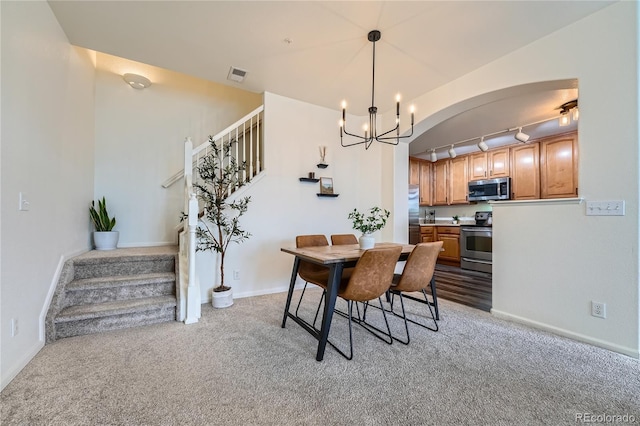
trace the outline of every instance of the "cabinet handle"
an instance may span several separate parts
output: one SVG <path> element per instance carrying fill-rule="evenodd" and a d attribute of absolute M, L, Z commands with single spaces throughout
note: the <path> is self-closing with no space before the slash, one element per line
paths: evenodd
<path fill-rule="evenodd" d="M 576 187 L 575 190 L 575 195 L 578 195 L 578 187 Z"/>
<path fill-rule="evenodd" d="M 486 178 L 487 174 L 486 169 L 484 172 L 484 175 Z"/>
<path fill-rule="evenodd" d="M 494 175 L 493 174 L 493 172 L 491 169 L 490 171 L 490 176 Z"/>

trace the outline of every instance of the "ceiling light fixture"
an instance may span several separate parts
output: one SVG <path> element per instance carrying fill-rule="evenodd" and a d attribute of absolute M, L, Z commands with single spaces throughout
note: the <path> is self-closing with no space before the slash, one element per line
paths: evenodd
<path fill-rule="evenodd" d="M 369 114 L 369 126 L 368 124 L 369 133 L 365 129 L 364 136 L 357 135 L 350 133 L 346 130 L 346 100 L 342 104 L 342 118 L 340 122 L 340 137 L 342 146 L 346 147 L 363 144 L 367 150 L 374 141 L 393 145 L 397 145 L 401 139 L 413 136 L 414 115 L 413 106 L 411 109 L 411 133 L 404 136 L 400 136 L 400 96 L 398 95 L 396 99 L 396 126 L 388 131 L 382 133 L 378 133 L 377 128 L 377 108 L 375 105 L 375 43 L 381 39 L 381 32 L 377 30 L 373 30 L 368 33 L 368 39 L 372 44 L 373 59 L 372 74 L 372 82 L 371 105 L 368 110 Z M 343 140 L 343 134 L 359 139 L 357 142 L 345 144 Z M 386 136 L 394 132 L 396 136 Z"/>
<path fill-rule="evenodd" d="M 488 147 L 484 140 L 484 136 L 482 136 L 480 141 L 477 145 L 478 147 L 482 152 L 486 152 L 488 149 Z"/>
<path fill-rule="evenodd" d="M 557 109 L 560 109 L 559 126 L 567 126 L 570 124 L 572 116 L 574 121 L 578 120 L 579 116 L 578 105 L 578 100 L 577 99 L 570 101 L 566 102 L 558 107 Z"/>
<path fill-rule="evenodd" d="M 123 76 L 124 81 L 128 84 L 135 89 L 139 89 L 140 90 L 148 87 L 151 85 L 151 81 L 147 78 L 143 76 L 137 74 L 129 73 L 125 73 Z"/>
<path fill-rule="evenodd" d="M 522 128 L 521 126 L 518 130 L 518 132 L 514 135 L 515 139 L 516 139 L 521 142 L 526 142 L 529 140 L 530 136 L 522 132 Z"/>
<path fill-rule="evenodd" d="M 451 159 L 455 158 L 457 154 L 456 153 L 454 147 L 454 145 L 451 145 L 450 150 L 449 148 L 448 153 Z"/>
<path fill-rule="evenodd" d="M 430 158 L 431 162 L 436 162 L 437 160 L 437 155 L 435 149 L 432 149 L 430 154 Z"/>

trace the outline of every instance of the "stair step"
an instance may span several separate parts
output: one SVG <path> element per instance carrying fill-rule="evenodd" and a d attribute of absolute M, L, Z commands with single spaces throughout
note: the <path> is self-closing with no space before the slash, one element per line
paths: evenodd
<path fill-rule="evenodd" d="M 60 311 L 55 320 L 56 338 L 61 338 L 94 333 L 162 322 L 175 321 L 176 315 L 175 311 L 177 302 L 175 296 L 158 296 L 156 297 L 142 298 L 93 304 L 70 306 Z"/>
<path fill-rule="evenodd" d="M 167 296 L 175 294 L 176 277 L 174 272 L 157 273 L 87 278 L 71 281 L 66 287 L 65 306 L 93 303 L 102 303 L 112 301 L 158 296 Z"/>
<path fill-rule="evenodd" d="M 91 251 L 74 259 L 74 278 L 79 279 L 112 276 L 118 276 L 151 273 L 170 272 L 175 272 L 175 258 L 177 254 L 177 248 L 172 246 L 149 249 L 119 249 L 111 251 Z"/>

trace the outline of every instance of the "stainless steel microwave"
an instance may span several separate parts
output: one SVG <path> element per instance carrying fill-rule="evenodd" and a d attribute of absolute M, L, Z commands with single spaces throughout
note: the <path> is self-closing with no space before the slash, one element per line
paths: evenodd
<path fill-rule="evenodd" d="M 510 199 L 510 185 L 511 181 L 509 177 L 502 177 L 500 178 L 496 178 L 472 181 L 468 182 L 468 201 L 474 201 L 501 200 L 506 200 Z"/>

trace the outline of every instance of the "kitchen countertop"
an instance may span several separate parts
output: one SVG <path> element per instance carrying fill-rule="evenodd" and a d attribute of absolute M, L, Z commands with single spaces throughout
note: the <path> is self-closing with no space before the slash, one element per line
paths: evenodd
<path fill-rule="evenodd" d="M 449 220 L 450 221 L 437 221 L 434 223 L 426 223 L 420 222 L 420 226 L 460 226 L 471 225 L 475 225 L 475 221 L 463 221 L 462 223 L 454 224 Z"/>

